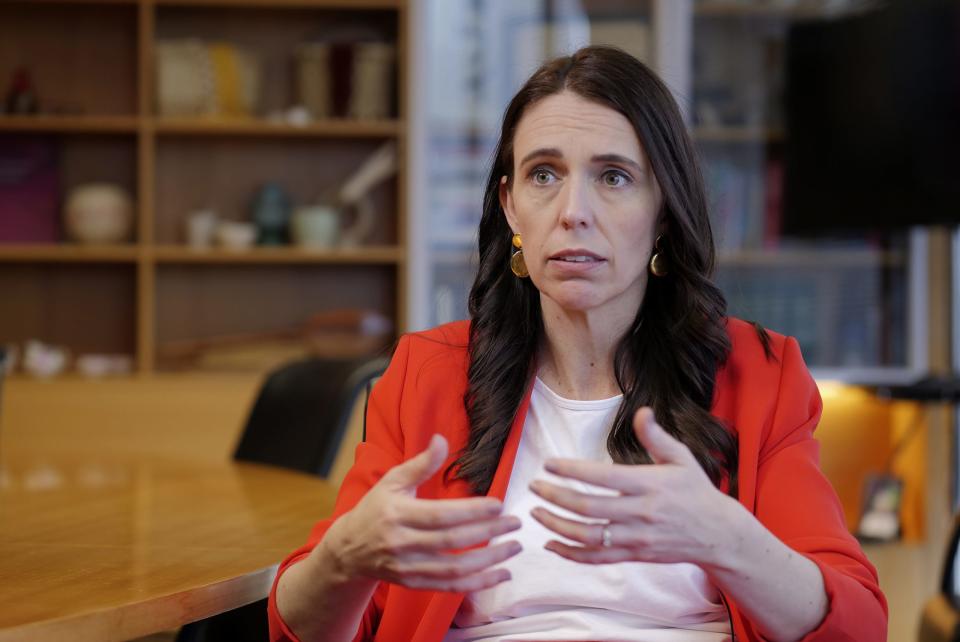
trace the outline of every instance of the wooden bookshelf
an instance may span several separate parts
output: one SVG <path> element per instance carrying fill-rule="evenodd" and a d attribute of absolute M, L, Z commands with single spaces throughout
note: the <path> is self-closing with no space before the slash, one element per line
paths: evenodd
<path fill-rule="evenodd" d="M 198 250 L 185 245 L 184 222 L 191 211 L 214 206 L 224 220 L 249 220 L 249 204 L 262 183 L 277 182 L 287 191 L 294 207 L 308 205 L 331 193 L 383 142 L 394 141 L 402 160 L 406 144 L 407 0 L 5 0 L 0 3 L 0 77 L 5 81 L 22 65 L 29 69 L 45 112 L 27 116 L 0 115 L 0 135 L 18 140 L 41 140 L 57 146 L 60 172 L 60 201 L 75 185 L 104 181 L 122 186 L 135 200 L 135 231 L 129 244 L 91 247 L 69 243 L 0 243 L 0 287 L 7 295 L 0 305 L 0 343 L 20 343 L 31 337 L 68 347 L 74 355 L 90 351 L 134 354 L 139 374 L 165 370 L 157 349 L 163 342 L 212 338 L 219 334 L 258 333 L 301 323 L 312 314 L 342 307 L 361 307 L 386 315 L 399 333 L 406 327 L 406 166 L 401 160 L 396 177 L 379 186 L 372 196 L 381 219 L 366 245 L 346 248 L 256 247 L 241 252 L 218 248 Z M 296 46 L 324 30 L 361 27 L 396 45 L 394 113 L 384 120 L 322 119 L 299 126 L 262 118 L 162 118 L 155 109 L 154 70 L 157 43 L 164 39 L 191 37 L 238 44 L 255 52 L 264 64 L 260 115 L 295 104 L 294 78 L 289 72 Z"/>

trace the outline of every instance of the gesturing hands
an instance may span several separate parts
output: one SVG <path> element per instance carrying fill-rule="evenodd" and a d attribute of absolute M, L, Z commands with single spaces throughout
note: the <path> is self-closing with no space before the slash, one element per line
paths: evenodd
<path fill-rule="evenodd" d="M 522 549 L 517 541 L 508 541 L 459 553 L 451 551 L 474 546 L 520 527 L 520 520 L 512 516 L 501 516 L 502 503 L 494 498 L 481 497 L 462 499 L 420 499 L 415 496 L 417 487 L 438 471 L 446 458 L 448 447 L 444 438 L 435 434 L 427 449 L 415 457 L 390 469 L 353 509 L 336 521 L 323 541 L 336 561 L 340 571 L 351 577 L 365 577 L 400 584 L 411 588 L 458 592 L 477 591 L 510 579 L 508 570 L 490 568 L 517 554 Z"/>
<path fill-rule="evenodd" d="M 718 561 L 728 543 L 736 537 L 734 523 L 743 509 L 736 501 L 715 488 L 688 448 L 657 425 L 650 408 L 642 408 L 635 413 L 633 426 L 639 440 L 647 450 L 656 465 L 636 466 L 567 459 L 547 460 L 545 470 L 556 475 L 619 491 L 618 496 L 603 496 L 581 492 L 541 480 L 531 483 L 531 490 L 545 500 L 578 515 L 607 523 L 589 523 L 562 517 L 541 506 L 532 511 L 533 517 L 550 530 L 581 545 L 572 545 L 554 539 L 546 544 L 547 549 L 571 560 L 593 564 L 627 561 L 663 562 L 686 562 L 710 565 Z"/>
<path fill-rule="evenodd" d="M 724 551 L 736 542 L 736 520 L 742 517 L 742 506 L 715 488 L 688 448 L 657 425 L 649 408 L 642 408 L 634 416 L 634 430 L 655 463 L 646 467 L 567 459 L 549 460 L 544 467 L 555 475 L 618 491 L 616 496 L 589 494 L 538 479 L 530 488 L 543 499 L 595 523 L 565 518 L 546 508 L 536 507 L 531 513 L 542 525 L 575 544 L 551 539 L 546 549 L 583 564 L 631 561 L 696 563 L 705 566 L 719 563 Z M 519 518 L 501 515 L 502 503 L 495 498 L 417 499 L 416 489 L 440 469 L 447 455 L 447 442 L 437 434 L 421 454 L 389 470 L 352 510 L 336 521 L 322 541 L 341 572 L 350 577 L 366 577 L 419 589 L 464 592 L 481 590 L 511 579 L 508 570 L 491 568 L 521 552 L 520 544 L 512 540 L 456 553 L 520 528 Z"/>

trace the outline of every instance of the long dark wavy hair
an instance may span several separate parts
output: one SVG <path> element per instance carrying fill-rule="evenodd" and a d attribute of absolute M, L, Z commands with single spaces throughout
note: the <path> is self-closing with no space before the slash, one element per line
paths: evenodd
<path fill-rule="evenodd" d="M 478 495 L 488 492 L 510 428 L 534 374 L 537 353 L 544 335 L 539 293 L 530 280 L 515 277 L 509 267 L 512 234 L 499 200 L 499 185 L 504 175 L 512 186 L 514 166 L 513 143 L 518 124 L 530 105 L 565 90 L 620 112 L 630 121 L 651 165 L 664 197 L 657 225 L 664 237 L 660 249 L 667 255 L 668 276 L 649 278 L 644 299 L 627 333 L 618 341 L 613 370 L 624 397 L 607 440 L 607 448 L 614 462 L 636 464 L 652 462 L 633 432 L 632 419 L 637 408 L 650 405 L 663 428 L 688 446 L 716 486 L 726 477 L 730 494 L 736 495 L 737 441 L 731 430 L 710 414 L 717 371 L 730 353 L 730 341 L 725 328 L 726 300 L 711 278 L 715 264 L 715 250 L 702 177 L 696 155 L 676 104 L 666 86 L 648 67 L 622 50 L 593 45 L 543 64 L 525 84 L 508 105 L 486 186 L 478 238 L 480 265 L 469 296 L 470 325 L 468 387 L 464 400 L 470 424 L 469 441 L 447 473 L 466 481 Z"/>

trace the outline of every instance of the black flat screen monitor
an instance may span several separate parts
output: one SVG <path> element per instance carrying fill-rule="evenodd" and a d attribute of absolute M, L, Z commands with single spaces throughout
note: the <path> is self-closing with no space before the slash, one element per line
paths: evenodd
<path fill-rule="evenodd" d="M 790 235 L 813 236 L 836 233 L 900 229 L 915 225 L 957 225 L 960 217 L 960 0 L 904 0 L 878 3 L 876 8 L 834 19 L 799 22 L 791 27 L 787 41 L 785 182 L 783 232 Z"/>

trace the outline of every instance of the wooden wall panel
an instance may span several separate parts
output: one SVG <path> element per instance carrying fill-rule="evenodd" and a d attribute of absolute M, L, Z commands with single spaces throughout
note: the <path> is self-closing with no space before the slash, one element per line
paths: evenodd
<path fill-rule="evenodd" d="M 54 344 L 68 346 L 77 354 L 85 352 L 134 354 L 134 301 L 135 275 L 133 266 L 103 265 L 52 265 L 14 264 L 0 266 L 0 343 L 20 342 L 33 338 Z"/>
<path fill-rule="evenodd" d="M 225 334 L 264 332 L 294 327 L 307 321 L 312 314 L 327 310 L 352 307 L 372 309 L 392 318 L 394 306 L 393 269 L 389 267 L 293 266 L 160 266 L 157 278 L 157 338 L 160 345 L 168 341 L 209 338 Z"/>

